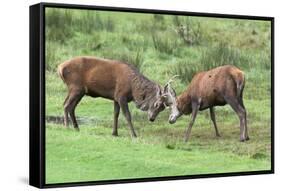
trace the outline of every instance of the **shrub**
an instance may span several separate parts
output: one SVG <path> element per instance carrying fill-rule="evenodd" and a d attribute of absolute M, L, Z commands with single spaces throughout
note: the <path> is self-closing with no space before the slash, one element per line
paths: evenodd
<path fill-rule="evenodd" d="M 185 44 L 190 45 L 197 45 L 201 43 L 202 37 L 203 36 L 202 33 L 200 22 L 193 20 L 189 17 L 184 17 L 174 16 L 173 19 L 173 23 L 176 31 L 179 36 Z"/>

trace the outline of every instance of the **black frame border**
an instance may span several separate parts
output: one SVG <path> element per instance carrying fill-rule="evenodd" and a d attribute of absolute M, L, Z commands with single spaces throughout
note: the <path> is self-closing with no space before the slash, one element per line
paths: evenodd
<path fill-rule="evenodd" d="M 202 178 L 227 177 L 232 176 L 257 175 L 264 174 L 273 174 L 275 166 L 274 143 L 275 138 L 274 131 L 274 64 L 274 17 L 259 16 L 239 15 L 228 14 L 206 13 L 165 10 L 148 9 L 134 8 L 114 7 L 87 5 L 52 3 L 41 3 L 30 6 L 29 11 L 29 40 L 29 49 L 30 53 L 29 56 L 30 60 L 29 79 L 30 90 L 29 95 L 29 173 L 29 184 L 36 187 L 41 188 L 67 187 L 72 186 L 82 186 L 108 184 L 127 183 L 154 181 L 163 181 Z M 80 9 L 107 11 L 142 13 L 173 15 L 208 17 L 231 19 L 262 20 L 271 22 L 271 169 L 269 170 L 256 171 L 234 172 L 193 175 L 173 176 L 159 177 L 152 177 L 133 179 L 127 179 L 105 180 L 96 181 L 76 182 L 59 183 L 51 184 L 46 184 L 45 179 L 45 7 L 55 8 Z"/>

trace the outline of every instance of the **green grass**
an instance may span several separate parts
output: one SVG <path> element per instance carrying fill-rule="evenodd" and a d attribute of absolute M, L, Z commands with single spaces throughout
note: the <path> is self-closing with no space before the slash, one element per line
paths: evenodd
<path fill-rule="evenodd" d="M 161 112 L 154 123 L 148 122 L 146 113 L 137 109 L 133 103 L 129 104 L 135 128 L 139 137 L 131 140 L 127 123 L 121 113 L 119 119 L 119 137 L 111 137 L 113 118 L 113 104 L 111 100 L 96 98 L 84 97 L 76 109 L 76 113 L 80 127 L 80 132 L 64 128 L 62 124 L 46 123 L 46 183 L 52 183 L 135 178 L 218 173 L 247 171 L 269 170 L 271 158 L 271 126 L 270 39 L 270 23 L 265 21 L 253 21 L 234 19 L 221 19 L 201 17 L 190 17 L 186 18 L 151 14 L 137 14 L 108 12 L 104 14 L 100 12 L 56 9 L 51 10 L 47 7 L 46 26 L 46 115 L 61 118 L 63 114 L 63 103 L 67 93 L 67 88 L 57 74 L 56 69 L 60 63 L 75 56 L 88 55 L 120 60 L 133 64 L 145 75 L 150 79 L 163 85 L 174 75 L 180 75 L 172 84 L 178 94 L 185 90 L 192 77 L 196 72 L 225 64 L 232 64 L 241 68 L 246 73 L 246 85 L 244 91 L 244 101 L 247 111 L 250 141 L 243 143 L 239 143 L 239 121 L 237 116 L 229 106 L 216 108 L 216 116 L 219 130 L 223 137 L 217 138 L 208 111 L 200 111 L 194 125 L 189 144 L 183 141 L 185 128 L 190 120 L 190 116 L 182 116 L 173 126 L 168 123 L 169 109 Z M 185 26 L 181 34 L 178 30 L 181 25 Z"/>
<path fill-rule="evenodd" d="M 270 169 L 270 145 L 270 109 L 265 110 L 264 105 L 270 105 L 270 100 L 258 101 L 245 100 L 245 104 L 249 112 L 248 119 L 249 132 L 251 140 L 245 143 L 239 142 L 239 120 L 229 106 L 216 108 L 217 121 L 222 137 L 216 139 L 208 111 L 200 112 L 194 125 L 189 144 L 183 142 L 185 128 L 190 118 L 185 116 L 180 119 L 173 125 L 167 124 L 168 110 L 160 114 L 155 122 L 151 123 L 147 121 L 146 114 L 136 109 L 133 104 L 130 104 L 135 128 L 139 137 L 131 140 L 129 130 L 122 114 L 119 120 L 119 137 L 111 137 L 113 118 L 113 105 L 111 101 L 104 99 L 94 99 L 85 97 L 77 108 L 76 112 L 80 120 L 80 132 L 76 132 L 73 127 L 66 129 L 61 125 L 47 123 L 46 136 L 46 170 L 48 183 L 99 180 L 119 179 L 179 175 L 205 174 L 212 173 L 266 170 Z M 62 116 L 60 106 L 56 109 L 50 109 L 48 115 Z"/>
<path fill-rule="evenodd" d="M 80 132 L 64 129 L 56 125 L 47 125 L 46 143 L 47 142 L 46 152 L 47 161 L 46 165 L 47 183 L 67 182 L 120 179 L 171 176 L 217 173 L 247 171 L 265 170 L 270 168 L 270 165 L 263 154 L 251 154 L 253 155 L 236 154 L 236 152 L 244 153 L 249 151 L 252 146 L 256 146 L 257 141 L 253 141 L 245 144 L 237 143 L 237 139 L 232 140 L 229 150 L 222 152 L 215 149 L 201 149 L 206 144 L 214 144 L 211 148 L 215 146 L 220 146 L 229 141 L 227 137 L 220 139 L 216 139 L 211 136 L 208 141 L 203 142 L 193 141 L 189 145 L 182 143 L 181 138 L 177 138 L 175 134 L 183 135 L 177 131 L 174 132 L 167 128 L 161 134 L 162 128 L 153 129 L 153 127 L 143 130 L 140 138 L 134 139 L 129 138 L 127 129 L 121 128 L 120 137 L 114 138 L 110 135 L 111 129 L 99 126 L 82 126 Z M 166 144 L 164 140 L 169 138 L 178 139 L 176 143 L 171 142 Z M 193 138 L 196 139 L 204 135 L 195 133 Z"/>

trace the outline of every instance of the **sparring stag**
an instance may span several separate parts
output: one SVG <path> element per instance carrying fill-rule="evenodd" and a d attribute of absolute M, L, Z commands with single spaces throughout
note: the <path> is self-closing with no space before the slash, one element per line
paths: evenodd
<path fill-rule="evenodd" d="M 131 115 L 127 104 L 132 101 L 135 102 L 137 108 L 143 111 L 147 111 L 149 120 L 154 121 L 159 112 L 165 109 L 163 102 L 162 90 L 161 86 L 145 77 L 133 66 L 124 62 L 93 57 L 84 57 L 77 57 L 64 62 L 58 66 L 58 73 L 68 88 L 68 94 L 64 102 L 64 122 L 65 126 L 68 126 L 68 116 L 70 116 L 75 129 L 79 130 L 75 115 L 75 108 L 85 94 L 94 98 L 98 97 L 113 100 L 114 104 L 114 114 L 113 135 L 118 137 L 118 120 L 120 107 L 126 119 L 131 132 L 132 137 L 137 137 L 131 119 Z"/>
<path fill-rule="evenodd" d="M 239 117 L 240 123 L 240 141 L 245 141 L 249 139 L 247 128 L 246 111 L 243 101 L 243 91 L 245 84 L 245 76 L 243 72 L 235 66 L 229 65 L 225 65 L 210 70 L 197 73 L 193 78 L 187 89 L 180 95 L 176 97 L 175 91 L 170 87 L 170 81 L 164 90 L 165 96 L 165 104 L 171 108 L 171 113 L 169 117 L 169 121 L 172 125 L 182 114 L 186 115 L 191 114 L 191 120 L 186 130 L 185 137 L 185 141 L 187 142 L 189 138 L 190 133 L 198 111 L 209 109 L 210 111 L 210 116 L 214 126 L 215 130 L 216 136 L 220 136 L 217 126 L 215 117 L 214 106 L 222 106 L 229 104 Z"/>

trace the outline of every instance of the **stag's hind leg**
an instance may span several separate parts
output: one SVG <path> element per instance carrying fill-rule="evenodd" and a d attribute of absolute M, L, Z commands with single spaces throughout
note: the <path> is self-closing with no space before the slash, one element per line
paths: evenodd
<path fill-rule="evenodd" d="M 216 137 L 220 137 L 220 135 L 217 127 L 215 115 L 214 108 L 212 107 L 210 107 L 210 113 L 211 119 L 213 123 L 215 129 Z"/>
<path fill-rule="evenodd" d="M 246 141 L 250 140 L 250 138 L 248 134 L 247 119 L 247 113 L 246 109 L 244 105 L 243 98 L 243 91 L 238 99 L 239 104 L 242 106 L 245 111 L 245 137 Z"/>
<path fill-rule="evenodd" d="M 68 127 L 68 120 L 69 122 L 68 112 L 65 108 L 65 105 L 69 98 L 69 92 L 67 96 L 65 99 L 64 104 L 63 102 L 64 108 L 64 126 L 67 127 Z"/>
<path fill-rule="evenodd" d="M 75 109 L 77 105 L 80 101 L 82 98 L 84 94 L 83 90 L 79 90 L 77 89 L 69 92 L 69 95 L 67 99 L 64 104 L 65 122 L 66 125 L 68 125 L 68 114 L 69 114 L 72 121 L 73 125 L 76 130 L 79 130 L 78 125 L 75 114 Z"/>
<path fill-rule="evenodd" d="M 237 114 L 239 118 L 240 122 L 240 141 L 242 142 L 248 140 L 249 140 L 249 138 L 247 130 L 246 112 L 246 110 L 245 108 L 236 97 L 232 97 L 234 98 L 226 98 L 227 103 L 228 103 Z"/>
<path fill-rule="evenodd" d="M 249 140 L 250 139 L 248 135 L 247 119 L 247 114 L 246 109 L 243 102 L 242 93 L 240 98 L 239 96 L 238 103 L 239 101 L 239 103 L 245 111 L 245 140 Z"/>

